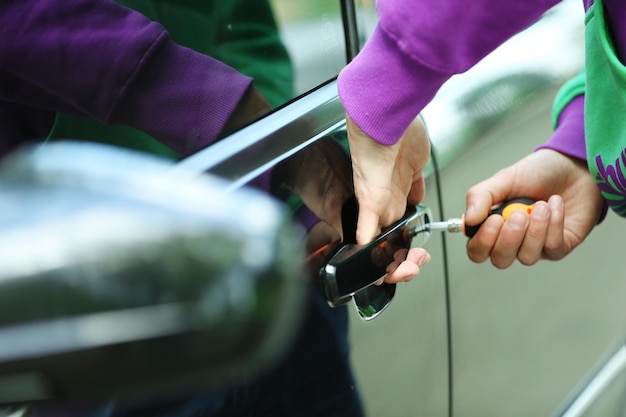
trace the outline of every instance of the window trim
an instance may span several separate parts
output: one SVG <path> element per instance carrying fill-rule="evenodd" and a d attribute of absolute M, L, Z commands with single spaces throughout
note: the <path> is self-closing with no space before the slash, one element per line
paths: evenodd
<path fill-rule="evenodd" d="M 298 151 L 335 130 L 345 125 L 345 112 L 338 96 L 336 80 L 333 79 L 320 87 L 218 142 L 182 160 L 173 168 L 177 175 L 195 175 L 206 172 L 230 180 L 230 189 L 239 188 Z"/>

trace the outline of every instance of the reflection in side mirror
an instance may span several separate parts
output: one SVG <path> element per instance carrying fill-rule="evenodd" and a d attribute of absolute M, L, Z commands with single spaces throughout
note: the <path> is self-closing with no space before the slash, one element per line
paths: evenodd
<path fill-rule="evenodd" d="M 302 252 L 296 241 L 298 230 L 292 226 L 282 206 L 257 191 L 247 189 L 226 193 L 224 182 L 208 177 L 180 181 L 170 171 L 171 163 L 142 154 L 91 143 L 59 142 L 39 148 L 24 148 L 2 162 L 0 176 L 0 403 L 15 403 L 38 400 L 92 398 L 127 392 L 138 393 L 202 383 L 220 386 L 267 368 L 281 354 L 298 322 L 303 285 L 300 281 Z"/>

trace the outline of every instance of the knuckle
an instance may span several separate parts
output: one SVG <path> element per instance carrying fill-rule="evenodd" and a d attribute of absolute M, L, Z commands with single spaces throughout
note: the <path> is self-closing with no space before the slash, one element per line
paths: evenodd
<path fill-rule="evenodd" d="M 468 245 L 467 252 L 468 257 L 472 262 L 477 263 L 482 263 L 488 258 L 488 254 L 486 255 L 481 252 L 476 251 L 471 248 Z"/>
<path fill-rule="evenodd" d="M 520 263 L 526 266 L 531 266 L 537 263 L 538 259 L 536 256 L 535 256 L 520 254 L 517 258 Z"/>
<path fill-rule="evenodd" d="M 556 252 L 560 250 L 561 246 L 559 242 L 547 240 L 544 245 L 544 250 L 547 251 L 552 252 Z"/>
<path fill-rule="evenodd" d="M 502 270 L 508 268 L 512 263 L 512 261 L 507 259 L 493 256 L 492 255 L 491 260 L 492 265 L 498 269 Z"/>

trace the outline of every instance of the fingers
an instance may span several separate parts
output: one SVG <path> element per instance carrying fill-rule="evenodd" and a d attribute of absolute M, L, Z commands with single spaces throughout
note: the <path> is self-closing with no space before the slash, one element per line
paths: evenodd
<path fill-rule="evenodd" d="M 423 267 L 430 261 L 431 257 L 429 253 L 424 248 L 412 248 L 408 250 L 405 249 L 397 251 L 394 255 L 394 260 L 387 268 L 388 273 L 383 282 L 392 283 L 406 282 L 410 281 L 418 275 Z"/>
<path fill-rule="evenodd" d="M 379 221 L 380 217 L 376 211 L 368 209 L 368 207 L 359 207 L 359 210 L 357 222 L 356 241 L 361 244 L 365 244 L 372 241 L 380 232 Z"/>
<path fill-rule="evenodd" d="M 499 215 L 490 216 L 485 223 L 481 227 L 475 237 L 468 242 L 468 254 L 471 259 L 477 262 L 481 262 L 489 258 L 494 266 L 501 269 L 507 268 L 515 261 L 524 241 L 525 234 L 529 225 L 529 216 L 524 212 L 519 210 L 512 213 L 506 221 Z"/>
<path fill-rule="evenodd" d="M 499 215 L 489 216 L 474 237 L 468 241 L 467 252 L 470 259 L 475 262 L 480 263 L 490 259 L 493 265 L 500 269 L 509 268 L 516 260 L 525 265 L 532 265 L 542 258 L 558 259 L 557 256 L 565 256 L 566 252 L 563 235 L 564 227 L 564 217 L 563 202 L 560 196 L 552 196 L 548 203 L 541 201 L 536 202 L 530 215 L 521 210 L 514 211 L 506 221 Z"/>
<path fill-rule="evenodd" d="M 563 198 L 560 196 L 556 195 L 551 197 L 548 201 L 551 213 L 550 226 L 544 246 L 544 258 L 555 260 L 561 259 L 566 256 L 569 250 L 566 245 L 564 233 L 565 227 L 565 206 Z"/>
<path fill-rule="evenodd" d="M 347 117 L 348 138 L 352 160 L 352 171 L 354 186 L 354 192 L 358 201 L 359 212 L 356 232 L 357 243 L 364 244 L 369 243 L 377 235 L 381 225 L 390 224 L 390 210 L 395 211 L 396 202 L 392 198 L 392 180 L 395 161 L 399 146 L 387 146 L 377 143 L 364 133 Z"/>
<path fill-rule="evenodd" d="M 467 193 L 466 200 L 466 207 L 465 220 L 468 225 L 477 225 L 486 219 L 494 205 L 501 202 L 505 201 L 511 197 L 508 194 L 511 187 L 511 180 L 507 170 L 503 170 L 490 178 L 470 188 Z M 521 197 L 518 195 L 515 197 Z"/>
<path fill-rule="evenodd" d="M 551 218 L 550 208 L 546 202 L 536 202 L 531 213 L 528 217 L 528 227 L 524 236 L 522 244 L 517 253 L 517 258 L 523 265 L 531 265 L 537 262 L 541 257 L 548 232 L 550 224 L 550 216 Z"/>
<path fill-rule="evenodd" d="M 310 281 L 314 281 L 317 277 L 320 269 L 340 240 L 338 233 L 329 225 L 319 220 L 309 231 L 306 238 L 306 256 L 303 261 L 306 270 L 305 274 Z"/>
<path fill-rule="evenodd" d="M 407 203 L 411 205 L 416 205 L 420 203 L 424 199 L 425 193 L 425 182 L 424 177 L 420 175 L 412 184 L 408 194 Z"/>
<path fill-rule="evenodd" d="M 399 219 L 405 212 L 407 204 L 418 204 L 424 196 L 424 187 L 423 170 L 430 156 L 430 145 L 425 127 L 420 118 L 416 118 L 399 141 L 392 145 L 382 145 L 371 138 L 357 127 L 348 116 L 347 120 L 348 138 L 352 159 L 354 189 L 359 205 L 359 217 L 357 227 L 357 243 L 366 244 L 373 239 L 382 227 L 388 226 Z"/>
<path fill-rule="evenodd" d="M 496 267 L 505 268 L 517 259 L 523 264 L 530 265 L 541 259 L 559 260 L 566 256 L 583 241 L 597 223 L 604 201 L 600 192 L 584 161 L 579 160 L 549 149 L 540 149 L 471 188 L 467 195 L 467 209 L 465 218 L 468 225 L 480 224 L 487 216 L 492 205 L 518 197 L 528 197 L 537 201 L 525 227 L 524 219 L 517 215 L 505 221 L 489 219 L 467 245 L 468 256 L 475 262 L 483 262 L 489 258 Z"/>
<path fill-rule="evenodd" d="M 473 262 L 480 263 L 484 262 L 490 257 L 492 250 L 495 246 L 505 220 L 500 216 L 491 216 L 487 218 L 478 231 L 467 243 L 467 252 L 468 256 Z"/>
<path fill-rule="evenodd" d="M 491 254 L 491 263 L 498 268 L 503 269 L 511 266 L 516 259 L 524 240 L 526 230 L 529 224 L 529 216 L 525 213 L 521 211 L 515 211 L 503 225 L 501 233 Z"/>

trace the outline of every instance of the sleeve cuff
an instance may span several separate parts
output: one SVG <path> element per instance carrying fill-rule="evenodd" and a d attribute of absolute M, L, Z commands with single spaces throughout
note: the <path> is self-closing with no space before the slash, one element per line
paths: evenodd
<path fill-rule="evenodd" d="M 432 99 L 441 86 L 450 76 L 424 66 L 401 51 L 393 40 L 389 38 L 381 28 L 377 27 L 363 49 L 352 62 L 341 71 L 338 78 L 339 95 L 348 115 L 363 132 L 381 144 L 392 145 L 398 141 L 415 118 Z"/>
<path fill-rule="evenodd" d="M 555 131 L 549 140 L 544 144 L 535 149 L 552 149 L 568 156 L 576 158 L 585 161 L 587 160 L 586 152 L 584 126 L 584 96 L 580 95 L 572 100 L 561 112 L 558 119 L 558 123 Z"/>
<path fill-rule="evenodd" d="M 243 75 L 232 68 L 212 58 L 176 44 L 168 40 L 162 45 L 157 46 L 128 87 L 115 112 L 115 119 L 110 122 L 126 124 L 144 131 L 167 146 L 183 155 L 187 155 L 201 149 L 214 141 L 252 82 L 251 78 Z"/>
<path fill-rule="evenodd" d="M 309 209 L 303 205 L 295 214 L 295 218 L 302 224 L 306 231 L 308 233 L 313 226 L 321 220 Z"/>

